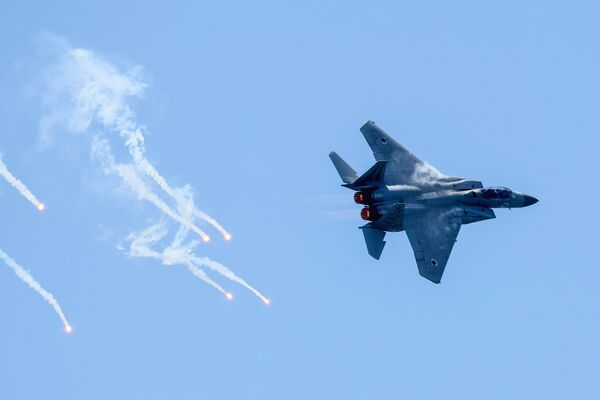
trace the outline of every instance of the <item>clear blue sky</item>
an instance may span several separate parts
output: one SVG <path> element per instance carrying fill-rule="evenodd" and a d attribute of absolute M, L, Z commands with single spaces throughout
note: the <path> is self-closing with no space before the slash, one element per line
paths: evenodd
<path fill-rule="evenodd" d="M 141 1 L 63 2 L 6 3 L 0 16 L 0 149 L 7 164 L 48 206 L 41 214 L 0 180 L 0 247 L 26 267 L 59 300 L 76 331 L 66 336 L 54 312 L 4 265 L 0 267 L 0 399 L 471 399 L 592 398 L 600 396 L 597 380 L 600 351 L 598 240 L 597 167 L 600 97 L 600 10 L 596 2 L 383 2 L 215 2 L 191 7 L 188 2 L 165 2 L 160 7 Z M 111 183 L 89 156 L 89 137 L 63 135 L 55 148 L 36 151 L 42 110 L 39 91 L 41 62 L 35 40 L 43 32 L 54 32 L 77 46 L 94 50 L 118 66 L 141 65 L 152 82 L 145 99 L 134 102 L 138 118 L 149 130 L 147 156 L 174 184 L 192 183 L 200 204 L 235 234 L 230 244 L 217 239 L 198 251 L 224 263 L 273 299 L 269 307 L 239 287 L 225 283 L 237 296 L 232 303 L 179 267 L 168 268 L 155 261 L 129 258 L 115 248 L 130 231 L 141 229 L 159 216 L 149 204 L 128 202 L 111 193 Z M 391 235 L 380 262 L 367 256 L 351 191 L 344 190 L 326 154 L 335 149 L 361 173 L 374 162 L 358 128 L 371 118 L 411 150 L 447 174 L 483 180 L 485 185 L 503 185 L 535 195 L 541 202 L 527 209 L 499 210 L 497 219 L 463 227 L 440 286 L 420 278 L 405 233 Z"/>

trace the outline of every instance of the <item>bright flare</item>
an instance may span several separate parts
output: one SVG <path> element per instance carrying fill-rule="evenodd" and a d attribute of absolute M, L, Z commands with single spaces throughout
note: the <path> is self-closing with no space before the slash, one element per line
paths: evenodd
<path fill-rule="evenodd" d="M 54 310 L 61 320 L 67 332 L 72 329 L 65 316 L 59 304 L 52 294 L 43 288 L 38 281 L 35 280 L 32 275 L 0 249 L 0 258 L 5 262 L 8 267 L 10 267 L 17 276 L 32 289 L 38 293 L 42 298 L 52 306 Z"/>
<path fill-rule="evenodd" d="M 233 294 L 229 292 L 226 293 L 226 297 L 228 300 L 232 300 L 233 298 Z"/>
<path fill-rule="evenodd" d="M 45 205 L 43 203 L 39 203 L 37 206 L 37 208 L 39 211 L 43 211 L 45 209 Z"/>
<path fill-rule="evenodd" d="M 270 300 L 266 298 L 263 299 L 263 300 L 266 305 L 270 305 Z"/>
<path fill-rule="evenodd" d="M 66 325 L 65 327 L 65 331 L 68 335 L 69 334 L 73 332 L 73 327 L 70 325 Z"/>
<path fill-rule="evenodd" d="M 229 240 L 233 239 L 232 238 L 231 234 L 227 233 L 225 233 L 224 236 L 225 240 L 229 241 Z"/>
<path fill-rule="evenodd" d="M 27 186 L 13 175 L 8 169 L 0 157 L 0 176 L 3 176 L 9 184 L 19 191 L 19 193 L 29 201 L 39 210 L 43 210 L 44 206 L 27 187 Z"/>

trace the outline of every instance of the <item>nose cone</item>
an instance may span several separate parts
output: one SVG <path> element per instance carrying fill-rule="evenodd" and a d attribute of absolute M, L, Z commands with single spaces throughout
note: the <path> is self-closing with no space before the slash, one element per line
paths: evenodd
<path fill-rule="evenodd" d="M 523 195 L 524 203 L 523 202 L 523 207 L 526 207 L 534 204 L 538 202 L 538 199 L 532 196 L 528 195 Z"/>

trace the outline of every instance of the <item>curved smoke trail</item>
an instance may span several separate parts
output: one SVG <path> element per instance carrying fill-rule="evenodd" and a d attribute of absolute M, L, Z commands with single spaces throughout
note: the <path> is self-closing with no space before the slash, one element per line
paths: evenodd
<path fill-rule="evenodd" d="M 158 223 L 151 226 L 140 232 L 131 234 L 128 239 L 131 241 L 129 255 L 135 257 L 148 257 L 161 260 L 164 265 L 183 265 L 195 275 L 213 286 L 226 295 L 228 299 L 232 299 L 232 294 L 226 291 L 212 280 L 208 281 L 209 278 L 201 267 L 206 267 L 235 282 L 243 286 L 249 290 L 262 300 L 266 304 L 270 304 L 270 300 L 224 265 L 214 261 L 207 257 L 199 257 L 194 254 L 193 250 L 198 242 L 192 241 L 186 244 L 183 243 L 188 228 L 181 226 L 170 245 L 160 252 L 151 249 L 151 247 L 163 239 L 168 233 L 164 223 Z"/>
<path fill-rule="evenodd" d="M 85 49 L 74 49 L 66 48 L 60 65 L 53 77 L 51 98 L 61 97 L 57 93 L 66 94 L 71 104 L 71 114 L 66 124 L 73 132 L 84 132 L 95 121 L 105 128 L 116 133 L 122 138 L 138 170 L 150 177 L 163 191 L 180 205 L 191 200 L 182 198 L 166 181 L 152 164 L 146 159 L 144 144 L 144 128 L 135 122 L 135 115 L 127 102 L 128 97 L 141 97 L 147 85 L 140 80 L 138 69 L 123 73 L 111 64 Z M 192 200 L 191 205 L 195 211 L 192 215 L 204 220 L 215 228 L 227 239 L 232 237 L 216 220 L 197 208 Z M 49 120 L 61 118 L 53 115 Z M 193 223 L 191 218 L 189 224 Z"/>
<path fill-rule="evenodd" d="M 140 78 L 140 68 L 121 71 L 89 50 L 74 49 L 62 42 L 59 51 L 59 61 L 51 72 L 45 99 L 47 105 L 52 110 L 41 123 L 42 135 L 47 138 L 52 125 L 63 123 L 71 132 L 80 133 L 87 131 L 94 124 L 110 133 L 117 135 L 122 139 L 132 161 L 128 163 L 117 163 L 105 135 L 96 135 L 92 143 L 92 154 L 100 163 L 104 172 L 117 175 L 142 199 L 150 202 L 180 226 L 173 242 L 160 252 L 150 248 L 167 234 L 166 229 L 153 226 L 142 232 L 130 235 L 131 243 L 129 255 L 135 257 L 148 257 L 158 260 L 167 265 L 178 264 L 183 265 L 196 276 L 231 298 L 230 294 L 204 272 L 204 268 L 210 269 L 247 288 L 268 304 L 268 299 L 222 264 L 213 261 L 206 257 L 199 257 L 191 252 L 199 242 L 194 241 L 184 244 L 187 233 L 192 230 L 206 241 L 210 238 L 194 223 L 195 219 L 202 219 L 220 232 L 226 240 L 232 236 L 212 217 L 196 207 L 190 185 L 172 187 L 146 157 L 145 144 L 145 128 L 136 121 L 135 114 L 129 104 L 131 98 L 142 97 L 146 85 Z M 173 208 L 148 186 L 150 180 L 175 203 Z"/>

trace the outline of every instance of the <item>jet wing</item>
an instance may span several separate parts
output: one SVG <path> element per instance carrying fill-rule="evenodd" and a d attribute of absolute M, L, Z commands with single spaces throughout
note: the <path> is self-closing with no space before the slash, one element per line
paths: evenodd
<path fill-rule="evenodd" d="M 440 281 L 459 231 L 461 225 L 452 208 L 430 208 L 411 212 L 406 214 L 406 232 L 414 252 L 420 275 L 435 283 L 440 283 Z"/>
<path fill-rule="evenodd" d="M 374 156 L 377 161 L 388 161 L 394 159 L 408 165 L 422 164 L 424 162 L 386 133 L 372 121 L 367 121 L 360 129 L 366 140 L 373 152 Z"/>
<path fill-rule="evenodd" d="M 483 187 L 482 183 L 478 181 L 467 180 L 463 178 L 449 176 L 445 175 L 429 164 L 413 154 L 371 121 L 367 121 L 360 129 L 362 133 L 373 152 L 374 157 L 378 162 L 387 161 L 383 182 L 387 185 L 394 185 L 405 184 L 421 186 L 426 186 L 440 183 L 451 184 L 453 189 L 464 190 Z"/>
<path fill-rule="evenodd" d="M 360 129 L 362 133 L 373 152 L 374 156 L 377 161 L 389 161 L 387 169 L 386 180 L 386 184 L 403 184 L 420 183 L 425 180 L 430 180 L 443 179 L 445 176 L 436 169 L 413 154 L 371 121 L 367 121 Z"/>

